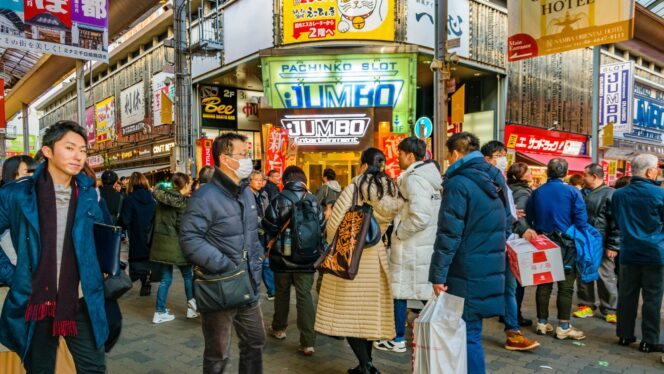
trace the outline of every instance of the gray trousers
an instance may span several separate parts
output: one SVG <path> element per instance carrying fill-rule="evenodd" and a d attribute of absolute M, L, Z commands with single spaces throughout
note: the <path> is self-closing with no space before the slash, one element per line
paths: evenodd
<path fill-rule="evenodd" d="M 219 374 L 224 372 L 229 359 L 232 327 L 235 327 L 239 342 L 240 355 L 238 372 L 242 374 L 259 374 L 263 372 L 262 355 L 266 337 L 260 306 L 257 302 L 248 306 L 236 309 L 207 313 L 201 313 L 202 321 L 202 327 L 205 343 L 203 370 L 203 374 Z"/>
<path fill-rule="evenodd" d="M 615 270 L 616 266 L 614 259 L 610 259 L 604 255 L 600 267 L 598 271 L 599 275 L 599 280 L 589 283 L 582 283 L 580 276 L 577 280 L 577 292 L 578 304 L 588 306 L 594 310 L 597 308 L 595 294 L 595 284 L 597 284 L 597 288 L 600 301 L 599 308 L 602 315 L 612 314 L 616 314 L 618 302 L 618 295 L 617 278 Z"/>

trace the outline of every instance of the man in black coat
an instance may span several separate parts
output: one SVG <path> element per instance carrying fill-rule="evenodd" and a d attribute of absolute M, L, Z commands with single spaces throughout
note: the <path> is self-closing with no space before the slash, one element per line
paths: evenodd
<path fill-rule="evenodd" d="M 111 224 L 115 224 L 118 220 L 119 215 L 120 215 L 123 198 L 123 194 L 116 189 L 116 183 L 118 183 L 118 175 L 113 171 L 107 170 L 103 172 L 101 177 L 102 185 L 100 189 L 100 196 L 105 202 L 111 218 Z"/>
<path fill-rule="evenodd" d="M 180 234 L 180 246 L 186 258 L 193 264 L 210 273 L 224 273 L 236 270 L 238 265 L 246 256 L 255 290 L 253 300 L 247 305 L 237 308 L 201 313 L 202 327 L 205 343 L 203 370 L 206 374 L 223 373 L 229 360 L 230 350 L 231 329 L 234 325 L 239 339 L 240 354 L 239 373 L 263 373 L 262 355 L 265 342 L 265 333 L 259 299 L 258 287 L 260 283 L 263 251 L 258 235 L 257 203 L 245 180 L 250 176 L 253 166 L 248 152 L 247 137 L 234 133 L 228 133 L 215 138 L 212 149 L 216 168 L 211 181 L 198 189 L 189 200 L 186 210 L 181 219 Z"/>
<path fill-rule="evenodd" d="M 281 173 L 277 170 L 270 170 L 267 175 L 268 177 L 268 181 L 264 188 L 268 195 L 270 201 L 280 193 L 279 185 L 281 182 Z"/>

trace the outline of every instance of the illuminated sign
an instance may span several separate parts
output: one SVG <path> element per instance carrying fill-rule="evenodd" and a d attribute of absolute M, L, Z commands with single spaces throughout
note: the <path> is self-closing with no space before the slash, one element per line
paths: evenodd
<path fill-rule="evenodd" d="M 294 139 L 295 143 L 300 146 L 313 145 L 359 145 L 361 142 L 361 138 L 365 136 L 371 120 L 366 114 L 335 114 L 331 115 L 285 115 L 281 122 L 283 128 L 287 129 L 289 138 Z"/>
<path fill-rule="evenodd" d="M 229 88 L 217 86 L 200 86 L 201 100 L 201 107 L 202 127 L 230 129 L 234 130 L 237 129 L 237 90 L 234 88 Z"/>
<path fill-rule="evenodd" d="M 273 108 L 288 109 L 356 108 L 383 107 L 393 107 L 392 132 L 397 133 L 409 133 L 411 125 L 415 119 L 416 60 L 414 54 L 369 54 L 344 56 L 330 55 L 314 56 L 274 57 L 264 58 L 262 62 L 265 92 L 270 104 Z"/>
<path fill-rule="evenodd" d="M 175 145 L 174 141 L 169 143 L 165 143 L 156 145 L 153 146 L 153 151 L 152 149 L 153 154 L 167 153 L 171 151 L 171 150 Z"/>
<path fill-rule="evenodd" d="M 587 144 L 588 138 L 583 135 L 546 130 L 537 128 L 514 125 L 506 125 L 505 132 L 506 147 L 520 152 L 544 154 L 557 155 L 581 156 L 586 154 Z"/>

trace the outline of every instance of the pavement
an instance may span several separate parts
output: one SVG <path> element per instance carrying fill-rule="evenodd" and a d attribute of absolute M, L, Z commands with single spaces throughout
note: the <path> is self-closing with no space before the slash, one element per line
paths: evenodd
<path fill-rule="evenodd" d="M 483 339 L 488 373 L 628 373 L 633 374 L 664 373 L 664 365 L 661 361 L 662 354 L 645 354 L 638 351 L 638 343 L 626 348 L 616 345 L 615 327 L 598 318 L 574 319 L 572 324 L 585 332 L 588 338 L 580 342 L 555 340 L 552 336 L 536 336 L 533 329 L 523 330 L 529 338 L 538 338 L 543 346 L 531 352 L 511 352 L 503 348 L 504 340 L 503 325 L 495 319 L 485 320 Z M 174 321 L 156 325 L 151 322 L 154 311 L 157 283 L 153 284 L 151 297 L 139 297 L 139 282 L 120 301 L 124 317 L 123 333 L 120 340 L 108 357 L 108 373 L 135 374 L 193 373 L 202 372 L 202 357 L 204 346 L 199 318 L 186 320 L 186 303 L 181 276 L 176 268 L 168 300 L 169 307 L 176 317 Z M 324 336 L 317 336 L 315 356 L 305 357 L 297 352 L 299 339 L 295 321 L 296 317 L 295 302 L 293 290 L 287 340 L 281 341 L 268 337 L 264 353 L 264 373 L 319 373 L 341 374 L 358 364 L 345 340 L 338 340 Z M 374 351 L 374 364 L 385 374 L 410 373 L 412 352 L 409 346 L 408 352 L 403 354 Z M 535 318 L 535 288 L 527 288 L 523 309 L 525 317 Z M 265 324 L 268 328 L 273 312 L 273 302 L 267 301 L 263 289 L 261 301 Z M 238 354 L 237 338 L 233 337 L 231 358 L 227 373 L 237 373 Z M 551 300 L 551 314 L 555 317 L 555 293 Z M 412 342 L 410 327 L 408 333 L 408 343 Z M 409 312 L 409 321 L 417 317 Z M 640 322 L 636 334 L 640 337 Z"/>

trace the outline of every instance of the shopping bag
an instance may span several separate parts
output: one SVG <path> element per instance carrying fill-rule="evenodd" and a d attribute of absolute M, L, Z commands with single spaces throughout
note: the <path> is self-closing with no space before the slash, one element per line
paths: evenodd
<path fill-rule="evenodd" d="M 444 292 L 437 297 L 428 301 L 418 318 L 414 321 L 413 338 L 413 373 L 418 374 L 467 374 L 466 325 L 462 318 L 464 299 Z"/>

